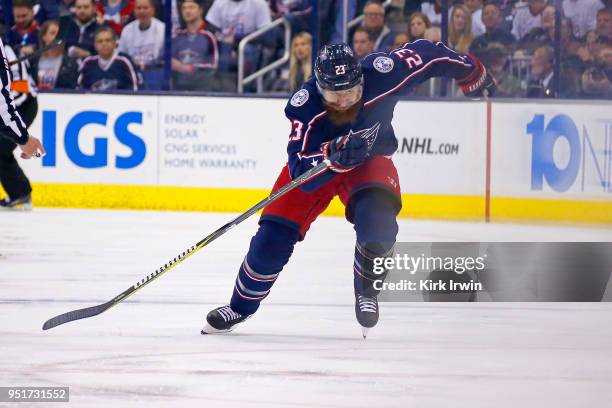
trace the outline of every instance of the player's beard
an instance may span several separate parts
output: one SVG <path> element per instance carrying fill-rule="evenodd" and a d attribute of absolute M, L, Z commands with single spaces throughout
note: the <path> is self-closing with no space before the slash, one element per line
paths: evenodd
<path fill-rule="evenodd" d="M 330 121 L 335 125 L 342 125 L 350 123 L 353 123 L 356 119 L 360 111 L 363 104 L 361 98 L 360 100 L 347 109 L 345 110 L 338 110 L 330 105 L 325 101 L 322 102 L 327 112 Z"/>

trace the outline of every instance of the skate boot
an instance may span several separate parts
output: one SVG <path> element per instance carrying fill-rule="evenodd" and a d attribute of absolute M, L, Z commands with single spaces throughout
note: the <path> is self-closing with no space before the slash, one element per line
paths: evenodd
<path fill-rule="evenodd" d="M 225 305 L 212 310 L 208 314 L 206 319 L 207 323 L 205 327 L 201 330 L 201 334 L 209 334 L 226 333 L 232 331 L 235 326 L 251 317 L 253 315 L 241 315 L 233 310 L 230 305 Z"/>
<path fill-rule="evenodd" d="M 0 210 L 13 210 L 28 211 L 32 210 L 32 206 L 31 195 L 27 195 L 22 197 L 17 198 L 13 200 L 8 197 L 0 201 Z"/>
<path fill-rule="evenodd" d="M 357 320 L 362 327 L 362 334 L 364 339 L 365 339 L 370 328 L 374 327 L 377 323 L 379 318 L 379 312 L 377 296 L 367 296 L 355 293 L 355 311 Z"/>

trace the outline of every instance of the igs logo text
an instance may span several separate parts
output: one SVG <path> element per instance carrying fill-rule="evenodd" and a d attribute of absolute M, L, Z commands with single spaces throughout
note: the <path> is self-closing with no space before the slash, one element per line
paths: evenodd
<path fill-rule="evenodd" d="M 98 168 L 110 166 L 120 169 L 131 169 L 142 163 L 146 156 L 146 145 L 143 139 L 129 130 L 129 125 L 142 125 L 143 121 L 142 112 L 131 111 L 118 115 L 114 121 L 109 120 L 109 114 L 101 111 L 88 110 L 77 113 L 68 121 L 64 129 L 58 127 L 58 111 L 42 111 L 42 142 L 47 153 L 42 160 L 43 167 L 56 167 L 58 143 L 58 135 L 63 134 L 63 147 L 68 158 L 77 166 L 84 168 Z M 95 130 L 96 134 L 93 139 L 93 151 L 90 147 L 86 153 L 80 148 L 85 144 L 79 140 L 84 128 L 93 127 L 90 132 Z M 127 149 L 130 153 L 126 155 L 115 154 L 113 157 L 109 157 L 109 143 L 118 143 L 123 146 L 122 151 Z"/>
<path fill-rule="evenodd" d="M 531 190 L 544 190 L 544 183 L 557 192 L 565 192 L 578 183 L 577 189 L 581 192 L 596 193 L 612 193 L 611 175 L 612 171 L 612 120 L 594 120 L 584 123 L 580 123 L 580 130 L 570 116 L 563 114 L 559 114 L 546 121 L 545 115 L 537 113 L 526 127 L 527 132 L 532 138 L 531 179 Z"/>

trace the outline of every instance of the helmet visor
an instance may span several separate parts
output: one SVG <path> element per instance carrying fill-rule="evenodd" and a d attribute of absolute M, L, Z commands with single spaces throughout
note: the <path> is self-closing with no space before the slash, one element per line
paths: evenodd
<path fill-rule="evenodd" d="M 351 88 L 345 90 L 337 91 L 330 90 L 319 87 L 318 88 L 325 102 L 332 107 L 340 110 L 347 109 L 356 103 L 361 99 L 363 91 L 363 84 L 359 84 Z"/>

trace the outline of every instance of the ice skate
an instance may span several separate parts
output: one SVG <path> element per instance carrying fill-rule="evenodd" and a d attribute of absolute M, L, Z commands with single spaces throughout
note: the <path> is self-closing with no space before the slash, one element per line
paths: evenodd
<path fill-rule="evenodd" d="M 359 294 L 355 294 L 355 311 L 357 320 L 362 327 L 362 334 L 365 339 L 370 328 L 374 327 L 377 323 L 379 318 L 379 313 L 377 297 L 375 296 L 370 297 Z"/>
<path fill-rule="evenodd" d="M 28 193 L 28 195 L 21 197 L 12 200 L 8 197 L 0 201 L 0 211 L 4 210 L 21 211 L 32 211 L 32 204 L 31 197 Z"/>
<path fill-rule="evenodd" d="M 235 326 L 243 322 L 253 315 L 241 315 L 233 310 L 230 305 L 225 305 L 212 310 L 208 314 L 206 320 L 207 322 L 205 326 L 201 331 L 201 334 L 217 334 L 226 333 L 232 331 Z"/>

